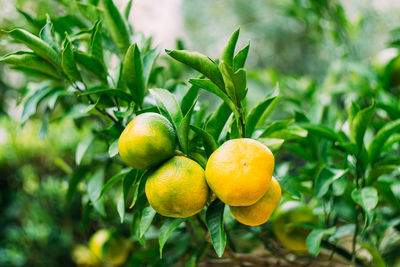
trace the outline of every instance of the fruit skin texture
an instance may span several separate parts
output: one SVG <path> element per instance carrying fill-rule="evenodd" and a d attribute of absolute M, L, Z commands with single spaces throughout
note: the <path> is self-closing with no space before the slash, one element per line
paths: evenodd
<path fill-rule="evenodd" d="M 101 262 L 117 266 L 123 264 L 126 260 L 128 256 L 129 249 L 127 244 L 125 240 L 121 237 L 115 236 L 109 230 L 105 229 L 102 229 L 93 234 L 89 242 L 89 247 L 91 251 Z"/>
<path fill-rule="evenodd" d="M 274 168 L 274 157 L 271 151 L 263 144 L 255 140 L 246 138 L 229 140 L 222 145 L 210 156 L 206 166 L 206 179 L 208 184 L 214 193 L 225 203 L 231 206 L 249 206 L 255 203 L 267 192 L 272 176 Z"/>
<path fill-rule="evenodd" d="M 306 241 L 307 236 L 311 231 L 311 229 L 305 227 L 292 225 L 298 223 L 306 223 L 317 224 L 318 220 L 316 216 L 308 206 L 300 202 L 294 201 L 288 201 L 281 205 L 276 211 L 275 216 L 272 222 L 272 229 L 275 235 L 281 244 L 288 249 L 298 253 L 302 253 L 307 252 Z"/>
<path fill-rule="evenodd" d="M 230 209 L 235 218 L 241 223 L 250 226 L 255 226 L 263 224 L 268 221 L 268 220 L 275 209 L 279 204 L 281 199 L 281 188 L 277 180 L 273 176 L 269 187 L 267 191 L 261 199 L 254 204 L 250 206 L 238 207 L 231 206 Z"/>
<path fill-rule="evenodd" d="M 174 155 L 176 140 L 176 135 L 173 127 L 167 119 L 161 115 L 156 113 L 144 113 L 137 116 L 129 123 L 120 136 L 118 145 L 120 154 L 125 163 L 136 169 L 147 169 L 153 167 L 170 158 Z"/>
<path fill-rule="evenodd" d="M 206 182 L 203 168 L 196 162 L 188 158 L 181 156 L 176 156 L 166 162 L 149 176 L 146 182 L 145 191 L 147 198 L 151 206 L 159 213 L 164 216 L 170 217 L 183 218 L 191 216 L 201 211 L 206 204 L 209 196 L 209 190 Z"/>

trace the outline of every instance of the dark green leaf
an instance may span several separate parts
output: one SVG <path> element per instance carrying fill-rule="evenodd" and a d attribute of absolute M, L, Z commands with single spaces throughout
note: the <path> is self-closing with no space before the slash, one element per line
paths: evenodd
<path fill-rule="evenodd" d="M 270 105 L 277 97 L 275 95 L 274 97 L 270 97 L 257 104 L 257 106 L 253 108 L 247 118 L 246 123 L 246 137 L 251 138 L 252 135 L 257 124 Z"/>
<path fill-rule="evenodd" d="M 166 50 L 167 54 L 179 61 L 189 66 L 198 71 L 204 75 L 212 81 L 220 90 L 224 91 L 225 88 L 222 76 L 218 67 L 211 59 L 204 55 L 200 53 L 192 51 L 182 50 Z"/>
<path fill-rule="evenodd" d="M 392 135 L 399 132 L 400 128 L 400 119 L 396 120 L 388 123 L 383 127 L 379 130 L 375 137 L 372 140 L 369 146 L 369 154 L 370 162 L 373 163 L 378 159 L 381 153 L 382 148 L 385 143 L 389 138 Z"/>
<path fill-rule="evenodd" d="M 154 65 L 156 60 L 158 57 L 160 53 L 160 49 L 161 48 L 157 47 L 147 52 L 143 58 L 143 78 L 145 87 L 147 87 L 152 69 Z"/>
<path fill-rule="evenodd" d="M 129 0 L 127 4 L 126 5 L 124 12 L 124 16 L 127 21 L 129 21 L 129 18 L 130 14 L 133 1 L 134 0 Z"/>
<path fill-rule="evenodd" d="M 54 65 L 58 68 L 61 68 L 61 58 L 60 54 L 55 51 L 50 45 L 36 36 L 30 33 L 23 29 L 18 29 L 18 28 L 7 32 L 10 36 L 16 40 L 21 42 L 31 49 L 37 54 L 48 61 Z"/>
<path fill-rule="evenodd" d="M 330 185 L 336 180 L 342 177 L 346 174 L 348 170 L 329 168 L 330 167 L 326 167 L 322 168 L 317 177 L 315 183 L 315 194 L 317 198 L 320 198 L 324 196 L 328 191 Z"/>
<path fill-rule="evenodd" d="M 192 125 L 189 127 L 195 132 L 202 138 L 205 150 L 208 157 L 212 154 L 212 152 L 216 150 L 218 147 L 218 146 L 214 138 L 208 133 L 204 130 L 196 126 Z"/>
<path fill-rule="evenodd" d="M 205 128 L 206 132 L 208 132 L 214 139 L 214 140 L 218 141 L 220 135 L 224 127 L 232 112 L 228 105 L 224 102 L 223 102 L 207 121 Z"/>
<path fill-rule="evenodd" d="M 130 170 L 128 169 L 123 169 L 117 174 L 112 177 L 108 180 L 107 181 L 101 189 L 101 191 L 98 197 L 98 199 L 103 197 L 103 196 L 107 191 L 111 189 L 113 185 L 114 185 L 123 179 L 124 179 L 127 174 Z"/>
<path fill-rule="evenodd" d="M 77 63 L 84 69 L 95 77 L 102 81 L 102 82 L 107 83 L 107 71 L 105 67 L 101 61 L 97 58 L 84 52 L 76 50 L 74 50 L 74 56 Z"/>
<path fill-rule="evenodd" d="M 161 226 L 159 234 L 159 246 L 160 258 L 162 258 L 162 254 L 163 248 L 166 242 L 172 233 L 185 219 L 183 218 L 171 219 L 173 218 L 170 218 L 166 219 L 162 226 Z"/>
<path fill-rule="evenodd" d="M 47 108 L 44 115 L 41 126 L 39 132 L 39 136 L 38 136 L 41 141 L 47 134 L 48 132 L 48 125 L 50 121 L 50 118 L 51 112 L 49 108 Z"/>
<path fill-rule="evenodd" d="M 143 65 L 140 52 L 138 47 L 136 43 L 131 45 L 128 50 L 125 56 L 122 64 L 119 85 L 122 88 L 126 88 L 130 90 L 131 94 L 135 100 L 135 104 L 136 103 L 141 106 L 143 102 L 144 94 L 145 90 L 145 86 L 143 74 Z"/>
<path fill-rule="evenodd" d="M 244 69 L 240 69 L 235 72 L 233 72 L 232 68 L 222 61 L 221 61 L 219 65 L 219 68 L 222 74 L 225 87 L 227 94 L 230 98 L 236 105 L 236 106 L 240 106 L 241 101 L 245 95 L 246 87 L 246 72 Z"/>
<path fill-rule="evenodd" d="M 18 51 L 20 52 L 11 53 L 4 56 L 0 58 L 0 62 L 6 63 L 8 64 L 12 64 L 16 66 L 25 68 L 40 72 L 48 75 L 54 78 L 59 79 L 64 79 L 60 72 L 57 71 L 52 64 L 49 63 L 34 53 L 28 52 Z"/>
<path fill-rule="evenodd" d="M 233 61 L 233 70 L 235 71 L 241 68 L 244 68 L 245 63 L 247 58 L 250 46 L 250 42 L 249 41 L 248 45 L 241 50 L 234 56 Z"/>
<path fill-rule="evenodd" d="M 335 141 L 339 141 L 341 139 L 339 135 L 334 132 L 333 130 L 328 127 L 324 125 L 313 124 L 307 123 L 301 123 L 300 126 L 305 129 L 312 135 L 317 135 L 319 136 L 335 142 Z"/>
<path fill-rule="evenodd" d="M 210 232 L 212 242 L 215 250 L 218 256 L 222 257 L 225 249 L 226 243 L 226 234 L 224 230 L 224 224 L 223 217 L 225 204 L 217 199 L 211 203 L 206 212 L 206 224 Z"/>
<path fill-rule="evenodd" d="M 103 47 L 102 41 L 101 26 L 101 19 L 97 20 L 92 30 L 91 38 L 90 43 L 90 54 L 96 58 L 103 64 L 104 64 Z"/>
<path fill-rule="evenodd" d="M 240 31 L 240 28 L 238 28 L 231 36 L 226 45 L 222 51 L 220 56 L 220 60 L 224 61 L 228 66 L 232 67 L 233 65 L 233 60 L 235 48 L 237 43 Z"/>
<path fill-rule="evenodd" d="M 308 251 L 313 255 L 316 256 L 319 254 L 320 246 L 322 240 L 324 236 L 331 235 L 335 233 L 336 227 L 331 227 L 333 228 L 325 229 L 315 229 L 307 236 L 306 243 Z"/>
<path fill-rule="evenodd" d="M 99 95 L 103 95 L 103 94 L 111 96 L 117 96 L 117 97 L 126 101 L 129 102 L 133 101 L 133 97 L 129 94 L 120 89 L 116 89 L 108 88 L 101 86 L 96 87 L 90 88 L 79 94 L 82 95 L 95 95 L 93 94 Z"/>
<path fill-rule="evenodd" d="M 123 53 L 124 55 L 130 45 L 130 39 L 128 29 L 126 24 L 123 18 L 115 5 L 114 6 L 113 0 L 103 0 L 104 14 L 105 21 L 107 25 L 112 38 L 114 42 L 119 49 L 122 55 Z"/>
<path fill-rule="evenodd" d="M 198 87 L 193 85 L 193 86 L 190 87 L 182 99 L 181 103 L 181 107 L 182 113 L 184 116 L 188 112 L 197 98 L 199 89 Z"/>
<path fill-rule="evenodd" d="M 375 108 L 375 102 L 373 102 L 372 105 L 359 111 L 354 117 L 354 118 L 350 123 L 350 134 L 352 138 L 353 142 L 354 142 L 359 146 L 357 147 L 361 147 L 364 138 L 365 132 L 374 112 Z"/>
<path fill-rule="evenodd" d="M 67 36 L 65 40 L 64 39 L 62 54 L 62 60 L 61 65 L 64 72 L 72 82 L 77 81 L 81 81 L 82 79 L 80 73 L 77 68 L 74 57 L 73 49 L 72 48 L 72 44 L 68 36 Z"/>
<path fill-rule="evenodd" d="M 196 102 L 194 102 L 189 110 L 183 118 L 181 122 L 178 126 L 177 132 L 179 144 L 182 149 L 183 153 L 187 154 L 189 153 L 188 134 L 189 136 L 190 123 L 193 110 L 195 106 Z"/>

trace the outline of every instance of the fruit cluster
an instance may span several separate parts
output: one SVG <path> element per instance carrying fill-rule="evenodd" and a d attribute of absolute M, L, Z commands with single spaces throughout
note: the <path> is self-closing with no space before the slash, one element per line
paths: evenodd
<path fill-rule="evenodd" d="M 230 206 L 232 213 L 239 222 L 251 226 L 263 224 L 269 219 L 272 213 L 279 203 L 281 198 L 281 188 L 276 179 L 272 176 L 274 168 L 274 157 L 271 151 L 263 144 L 255 140 L 245 138 L 229 140 L 215 150 L 208 160 L 205 171 L 198 163 L 184 156 L 175 156 L 176 136 L 173 126 L 165 117 L 156 113 L 145 113 L 137 116 L 129 123 L 121 135 L 119 141 L 119 152 L 123 160 L 129 165 L 137 169 L 153 169 L 146 182 L 145 192 L 150 205 L 161 215 L 171 217 L 189 217 L 201 211 L 206 204 L 210 197 L 210 188 L 220 200 Z"/>

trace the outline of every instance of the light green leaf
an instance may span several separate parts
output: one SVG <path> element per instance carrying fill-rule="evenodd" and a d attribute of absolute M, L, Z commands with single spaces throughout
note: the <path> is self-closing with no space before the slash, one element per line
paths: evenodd
<path fill-rule="evenodd" d="M 293 119 L 289 119 L 287 120 L 280 120 L 274 121 L 267 126 L 265 130 L 261 133 L 260 137 L 267 137 L 278 131 L 280 131 L 288 128 L 294 121 Z"/>
<path fill-rule="evenodd" d="M 247 58 L 250 46 L 250 40 L 248 44 L 248 45 L 241 50 L 234 56 L 233 61 L 233 70 L 236 71 L 241 68 L 244 68 L 245 63 Z"/>
<path fill-rule="evenodd" d="M 158 106 L 164 110 L 175 127 L 177 130 L 183 118 L 183 116 L 181 110 L 177 101 L 174 95 L 167 90 L 165 89 L 151 89 L 149 90 L 151 94 L 157 102 Z"/>
<path fill-rule="evenodd" d="M 196 100 L 198 95 L 199 89 L 198 87 L 193 85 L 194 86 L 191 86 L 183 97 L 181 102 L 181 106 L 182 114 L 185 115 L 189 111 L 193 104 Z"/>
<path fill-rule="evenodd" d="M 246 71 L 243 69 L 239 69 L 235 72 L 233 72 L 232 68 L 227 65 L 224 61 L 220 61 L 219 68 L 222 74 L 223 80 L 225 85 L 225 89 L 230 99 L 231 99 L 239 108 L 241 101 L 245 95 L 246 89 Z"/>
<path fill-rule="evenodd" d="M 101 26 L 102 20 L 98 19 L 93 27 L 90 42 L 90 53 L 93 57 L 97 58 L 104 66 L 103 46 L 102 39 Z"/>
<path fill-rule="evenodd" d="M 178 127 L 177 133 L 180 146 L 182 149 L 183 153 L 188 154 L 189 154 L 189 149 L 188 138 L 190 126 L 190 123 L 193 110 L 195 106 L 196 102 L 195 101 L 192 105 L 192 106 L 183 118 L 181 122 Z"/>
<path fill-rule="evenodd" d="M 74 57 L 73 49 L 72 48 L 72 44 L 68 36 L 67 35 L 65 41 L 64 39 L 62 54 L 62 63 L 61 61 L 62 68 L 64 72 L 72 82 L 77 81 L 81 81 L 82 79 L 80 73 L 77 68 Z"/>
<path fill-rule="evenodd" d="M 358 189 L 356 188 L 352 191 L 351 196 L 354 201 L 362 207 L 365 211 L 369 212 L 373 210 L 376 206 L 378 203 L 378 194 L 377 190 L 373 187 L 363 187 L 365 188 Z"/>
<path fill-rule="evenodd" d="M 315 194 L 317 198 L 320 198 L 324 196 L 328 191 L 330 185 L 336 180 L 344 176 L 348 171 L 348 170 L 329 168 L 331 167 L 326 167 L 322 168 L 317 177 L 315 183 Z"/>
<path fill-rule="evenodd" d="M 218 67 L 211 59 L 204 55 L 200 53 L 192 51 L 184 50 L 166 50 L 166 53 L 173 58 L 189 66 L 198 71 L 204 75 L 212 81 L 220 90 L 225 91 L 225 88 L 222 76 Z"/>
<path fill-rule="evenodd" d="M 225 204 L 221 202 L 221 201 L 217 199 L 211 203 L 206 212 L 206 224 L 210 232 L 212 243 L 216 252 L 219 257 L 222 257 L 225 249 L 226 243 L 226 234 L 224 230 L 224 224 L 223 217 Z"/>
<path fill-rule="evenodd" d="M 89 180 L 87 183 L 87 189 L 89 197 L 95 208 L 100 214 L 105 215 L 104 206 L 103 208 L 102 200 L 99 200 L 100 193 L 103 185 L 104 179 L 104 168 L 102 168 L 98 170 L 89 178 Z"/>
<path fill-rule="evenodd" d="M 94 139 L 94 135 L 90 134 L 89 136 L 84 139 L 78 144 L 76 152 L 75 159 L 76 165 L 80 165 L 81 161 L 89 147 L 92 143 Z"/>
<path fill-rule="evenodd" d="M 55 34 L 53 26 L 53 24 L 50 19 L 49 15 L 47 13 L 46 17 L 46 19 L 47 17 L 45 26 L 41 29 L 39 35 L 41 39 L 47 43 L 56 51 L 58 51 L 55 38 Z"/>
<path fill-rule="evenodd" d="M 350 123 L 350 134 L 352 138 L 353 142 L 354 142 L 360 147 L 362 146 L 365 133 L 368 125 L 374 113 L 375 107 L 375 102 L 373 102 L 370 106 L 361 110 L 357 112 L 353 119 Z"/>
<path fill-rule="evenodd" d="M 166 219 L 162 226 L 161 226 L 159 234 L 159 246 L 160 258 L 162 258 L 162 254 L 163 248 L 168 239 L 172 233 L 181 223 L 185 221 L 185 219 L 183 218 L 170 218 Z"/>
<path fill-rule="evenodd" d="M 101 189 L 101 191 L 98 197 L 98 199 L 103 197 L 105 193 L 109 191 L 114 185 L 126 177 L 130 170 L 128 169 L 124 169 L 120 171 L 120 172 L 109 179 L 107 181 Z"/>
<path fill-rule="evenodd" d="M 263 116 L 263 115 L 267 110 L 270 105 L 274 102 L 277 97 L 273 96 L 274 97 L 269 97 L 261 102 L 257 104 L 257 106 L 253 108 L 247 118 L 246 123 L 246 137 L 251 138 L 252 135 L 256 126 L 259 121 Z"/>
<path fill-rule="evenodd" d="M 273 152 L 275 152 L 279 150 L 283 144 L 285 140 L 284 139 L 272 138 L 257 138 L 256 140 L 260 142 L 266 146 Z"/>
<path fill-rule="evenodd" d="M 48 95 L 52 92 L 53 89 L 49 87 L 45 87 L 35 91 L 33 94 L 26 99 L 22 113 L 21 120 L 20 119 L 21 124 L 24 124 L 32 115 L 36 113 L 37 107 L 42 100 Z"/>
<path fill-rule="evenodd" d="M 240 28 L 238 28 L 231 36 L 226 45 L 222 51 L 220 56 L 220 60 L 224 61 L 228 66 L 232 67 L 233 65 L 233 60 L 235 48 L 237 43 L 240 31 Z"/>
<path fill-rule="evenodd" d="M 96 87 L 90 88 L 79 94 L 82 95 L 95 95 L 93 94 L 99 95 L 103 95 L 116 96 L 119 98 L 128 102 L 134 101 L 132 95 L 128 94 L 124 91 L 120 89 L 107 88 L 107 87 L 102 86 L 98 86 Z"/>
<path fill-rule="evenodd" d="M 115 5 L 114 6 L 113 0 L 102 0 L 103 5 L 104 9 L 104 16 L 105 22 L 108 27 L 109 31 L 114 42 L 120 51 L 123 56 L 130 45 L 130 39 L 128 29 L 126 24 L 123 18 Z"/>
<path fill-rule="evenodd" d="M 340 136 L 333 131 L 333 130 L 328 127 L 324 125 L 314 124 L 306 123 L 302 123 L 298 125 L 305 129 L 310 133 L 308 134 L 315 135 L 322 137 L 335 142 L 335 141 L 339 141 L 341 140 Z"/>
<path fill-rule="evenodd" d="M 160 47 L 155 47 L 144 55 L 143 60 L 143 75 L 144 83 L 145 87 L 147 87 L 152 69 L 160 53 Z"/>
<path fill-rule="evenodd" d="M 148 229 L 156 214 L 156 212 L 150 205 L 143 210 L 140 222 L 140 238 L 142 238 Z"/>
<path fill-rule="evenodd" d="M 319 254 L 320 246 L 322 240 L 324 236 L 331 235 L 335 233 L 336 227 L 331 227 L 333 228 L 325 229 L 315 229 L 307 236 L 306 243 L 308 251 L 313 255 L 316 256 Z"/>
<path fill-rule="evenodd" d="M 381 154 L 382 148 L 385 143 L 390 137 L 392 135 L 399 132 L 400 128 L 400 119 L 396 120 L 388 123 L 380 129 L 376 135 L 372 140 L 369 146 L 368 153 L 369 151 L 369 160 L 371 163 L 375 163 Z"/>
<path fill-rule="evenodd" d="M 118 143 L 119 139 L 114 140 L 111 144 L 110 144 L 108 152 L 110 157 L 111 158 L 117 155 L 119 151 L 118 148 Z"/>

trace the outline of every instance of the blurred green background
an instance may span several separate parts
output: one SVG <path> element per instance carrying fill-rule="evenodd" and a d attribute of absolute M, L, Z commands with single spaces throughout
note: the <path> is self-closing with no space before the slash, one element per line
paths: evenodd
<path fill-rule="evenodd" d="M 198 51 L 216 57 L 232 31 L 240 25 L 242 34 L 240 47 L 251 39 L 251 47 L 248 64 L 250 78 L 249 107 L 278 83 L 286 95 L 304 103 L 305 112 L 314 115 L 308 104 L 309 98 L 319 101 L 330 101 L 328 94 L 346 95 L 343 101 L 349 103 L 353 98 L 368 97 L 375 85 L 371 83 L 374 79 L 369 66 L 379 52 L 396 40 L 396 28 L 400 27 L 400 2 L 395 0 L 355 1 L 344 1 L 282 0 L 276 1 L 254 0 L 202 0 L 160 1 L 136 0 L 131 17 L 135 29 L 154 36 L 154 40 L 164 48 L 173 48 L 177 39 L 181 40 L 185 48 Z M 21 74 L 4 65 L 0 65 L 0 266 L 73 266 L 71 255 L 74 245 L 87 242 L 90 229 L 96 229 L 98 225 L 86 225 L 81 200 L 72 198 L 68 205 L 65 200 L 77 145 L 96 124 L 79 128 L 73 123 L 74 115 L 63 118 L 53 118 L 48 130 L 39 118 L 28 121 L 25 125 L 20 125 L 21 103 L 28 88 L 33 85 Z M 36 17 L 45 19 L 46 12 L 58 17 L 67 14 L 66 10 L 73 8 L 73 0 L 0 0 L 0 29 L 17 25 L 30 28 L 26 18 L 17 9 L 24 11 Z M 18 48 L 5 34 L 0 33 L 0 56 Z M 283 116 L 291 106 L 282 105 L 275 117 Z M 61 18 L 68 21 L 74 18 L 68 15 Z M 122 7 L 126 2 L 118 1 Z M 44 111 L 40 104 L 38 109 Z"/>

